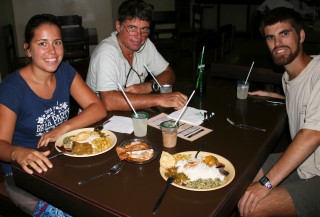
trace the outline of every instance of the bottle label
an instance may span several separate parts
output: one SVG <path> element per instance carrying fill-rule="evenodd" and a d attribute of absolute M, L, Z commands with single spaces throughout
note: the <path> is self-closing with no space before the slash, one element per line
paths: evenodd
<path fill-rule="evenodd" d="M 202 65 L 198 65 L 198 69 L 201 70 L 202 70 L 206 67 L 205 66 L 203 63 Z"/>

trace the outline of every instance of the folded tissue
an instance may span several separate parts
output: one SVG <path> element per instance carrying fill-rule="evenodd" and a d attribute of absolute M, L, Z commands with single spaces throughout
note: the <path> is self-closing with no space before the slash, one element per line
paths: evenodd
<path fill-rule="evenodd" d="M 128 117 L 118 116 L 112 116 L 109 120 L 109 122 L 108 122 L 104 125 L 104 129 L 116 132 L 123 133 L 131 134 L 133 131 L 133 126 L 132 119 Z"/>

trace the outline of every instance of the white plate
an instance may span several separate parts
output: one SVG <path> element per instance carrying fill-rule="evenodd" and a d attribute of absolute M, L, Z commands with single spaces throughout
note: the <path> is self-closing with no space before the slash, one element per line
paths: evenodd
<path fill-rule="evenodd" d="M 117 137 L 116 136 L 113 132 L 106 130 L 102 130 L 101 132 L 108 136 L 111 140 L 111 144 L 110 147 L 105 150 L 101 152 L 91 154 L 77 155 L 74 154 L 70 152 L 66 152 L 63 154 L 69 156 L 74 157 L 89 157 L 99 155 L 104 153 L 112 149 L 115 145 L 117 141 Z M 83 129 L 79 129 L 71 131 L 65 134 L 58 138 L 58 139 L 55 143 L 55 147 L 58 152 L 62 152 L 61 151 L 58 147 L 59 147 L 63 146 L 63 142 L 64 138 L 70 136 L 75 135 L 81 132 L 86 131 L 94 131 L 94 128 L 81 128 Z"/>
<path fill-rule="evenodd" d="M 180 185 L 177 184 L 173 182 L 172 185 L 177 186 L 175 187 L 181 188 L 186 190 L 197 191 L 210 191 L 219 189 L 224 187 L 228 185 L 234 179 L 235 175 L 235 170 L 233 166 L 230 161 L 223 157 L 219 155 L 213 153 L 205 152 L 201 152 L 197 155 L 200 157 L 204 157 L 208 155 L 212 155 L 216 157 L 220 163 L 224 164 L 225 165 L 224 169 L 229 172 L 229 175 L 225 177 L 225 178 L 224 182 L 220 185 L 213 188 L 205 189 L 198 189 L 190 188 Z M 186 152 L 182 152 L 174 154 L 174 155 L 178 155 L 178 154 L 195 156 L 195 155 L 197 151 L 188 151 Z M 166 172 L 165 168 L 161 167 L 160 168 L 160 173 L 162 177 L 163 177 L 166 181 L 168 177 L 165 176 L 165 172 Z"/>

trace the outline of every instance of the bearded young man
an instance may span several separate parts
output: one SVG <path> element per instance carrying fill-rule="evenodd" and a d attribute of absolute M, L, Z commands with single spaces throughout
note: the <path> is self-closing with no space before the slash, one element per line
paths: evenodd
<path fill-rule="evenodd" d="M 155 106 L 168 107 L 179 109 L 183 107 L 187 100 L 186 96 L 178 92 L 163 94 L 156 94 L 151 92 L 157 89 L 154 82 L 144 82 L 149 73 L 144 66 L 144 64 L 149 68 L 160 84 L 173 84 L 175 80 L 175 75 L 169 64 L 161 55 L 157 50 L 152 42 L 148 38 L 152 16 L 152 7 L 148 4 L 141 0 L 127 0 L 122 3 L 118 10 L 118 18 L 116 22 L 116 31 L 108 38 L 100 42 L 94 51 L 91 58 L 86 82 L 91 89 L 98 94 L 108 111 L 117 110 L 130 110 L 130 107 L 119 90 L 118 83 L 123 87 L 130 101 L 135 109 L 141 109 Z"/>
<path fill-rule="evenodd" d="M 241 216 L 320 216 L 320 151 L 319 147 L 320 141 L 320 56 L 310 56 L 303 51 L 303 43 L 305 39 L 305 32 L 303 28 L 301 16 L 292 9 L 284 8 L 277 8 L 268 12 L 264 17 L 262 21 L 260 30 L 265 38 L 273 59 L 276 64 L 284 66 L 286 70 L 283 75 L 282 81 L 286 102 L 286 107 L 288 115 L 290 132 L 292 141 L 284 153 L 275 154 L 271 154 L 257 175 L 253 182 L 248 188 L 240 200 L 238 204 L 239 211 Z M 264 91 L 250 92 L 250 95 L 258 95 L 284 98 L 281 95 Z"/>

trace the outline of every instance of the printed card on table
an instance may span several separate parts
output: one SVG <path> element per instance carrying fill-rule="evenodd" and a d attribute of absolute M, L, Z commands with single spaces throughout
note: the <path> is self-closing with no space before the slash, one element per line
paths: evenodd
<path fill-rule="evenodd" d="M 178 130 L 178 137 L 185 139 L 189 141 L 193 141 L 211 132 L 213 130 L 200 126 L 192 125 L 187 123 L 181 122 L 179 122 L 180 126 Z M 160 130 L 160 123 L 164 121 L 171 120 L 166 113 L 162 113 L 158 115 L 149 119 L 148 121 L 148 125 L 156 128 Z"/>

